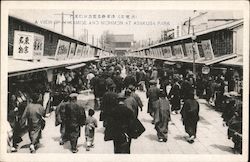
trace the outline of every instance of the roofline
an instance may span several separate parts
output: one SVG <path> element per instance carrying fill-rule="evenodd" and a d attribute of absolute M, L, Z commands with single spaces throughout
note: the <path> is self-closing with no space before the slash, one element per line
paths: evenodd
<path fill-rule="evenodd" d="M 200 14 L 190 19 L 190 21 L 194 20 L 195 19 L 208 13 L 209 12 L 201 12 Z M 185 23 L 189 22 L 189 20 L 187 20 L 182 24 L 185 25 Z"/>
<path fill-rule="evenodd" d="M 241 20 L 236 21 L 225 24 L 218 26 L 195 33 L 196 36 L 198 36 L 206 34 L 217 31 L 225 29 L 233 29 L 235 27 L 239 27 L 237 26 L 243 25 L 244 22 L 242 18 Z M 192 37 L 192 34 L 188 34 L 190 35 L 187 35 L 180 37 L 169 40 L 159 43 L 149 46 L 145 47 L 132 51 L 133 52 L 135 52 L 148 49 L 158 46 L 168 43 L 169 43 L 181 40 L 188 39 Z"/>
<path fill-rule="evenodd" d="M 12 18 L 13 18 L 26 23 L 32 25 L 46 30 L 54 33 L 57 34 L 67 37 L 74 40 L 85 44 L 98 49 L 105 51 L 105 50 L 101 48 L 88 43 L 82 41 L 75 38 L 71 36 L 66 35 L 55 31 L 47 27 L 36 25 L 38 24 L 33 23 L 23 19 L 16 16 L 10 15 L 9 13 L 9 17 Z"/>

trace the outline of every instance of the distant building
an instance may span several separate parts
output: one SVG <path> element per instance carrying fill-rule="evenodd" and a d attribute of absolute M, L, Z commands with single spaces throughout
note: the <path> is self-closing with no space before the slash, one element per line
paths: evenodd
<path fill-rule="evenodd" d="M 243 18 L 243 15 L 237 12 L 229 11 L 210 11 L 208 12 L 199 12 L 197 16 L 192 17 L 189 19 L 175 26 L 175 35 L 174 37 L 176 38 L 190 34 L 192 34 L 194 29 L 194 33 L 205 30 L 218 26 L 222 25 L 239 20 Z"/>
<path fill-rule="evenodd" d="M 133 34 L 130 34 L 126 35 L 112 35 L 113 39 L 112 38 L 112 43 L 114 48 L 114 52 L 115 54 L 120 56 L 125 54 L 128 50 L 130 50 L 133 44 L 134 40 L 134 36 Z"/>

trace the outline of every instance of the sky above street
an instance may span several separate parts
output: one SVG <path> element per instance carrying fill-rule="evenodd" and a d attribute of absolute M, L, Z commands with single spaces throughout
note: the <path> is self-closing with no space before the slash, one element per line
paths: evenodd
<path fill-rule="evenodd" d="M 61 22 L 62 18 L 61 14 L 64 13 L 64 22 L 65 20 L 64 29 L 64 34 L 71 36 L 73 36 L 73 26 L 72 24 L 73 20 L 71 15 L 74 11 L 75 23 L 75 37 L 77 38 L 83 33 L 84 29 L 88 30 L 89 40 L 90 42 L 93 34 L 95 39 L 100 37 L 104 30 L 108 30 L 114 34 L 134 34 L 134 40 L 148 40 L 150 37 L 152 41 L 160 38 L 160 33 L 162 30 L 171 29 L 177 25 L 186 21 L 189 17 L 193 17 L 204 11 L 196 11 L 195 14 L 193 10 L 113 10 L 46 10 L 28 10 L 10 10 L 9 14 L 51 29 L 61 33 Z"/>

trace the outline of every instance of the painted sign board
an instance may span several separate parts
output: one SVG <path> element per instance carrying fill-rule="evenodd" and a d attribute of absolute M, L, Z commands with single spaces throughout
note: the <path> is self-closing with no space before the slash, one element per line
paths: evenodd
<path fill-rule="evenodd" d="M 168 47 L 163 47 L 163 55 L 165 58 L 169 58 L 172 57 L 172 51 L 170 46 L 166 46 Z"/>
<path fill-rule="evenodd" d="M 66 59 L 68 55 L 70 44 L 71 43 L 63 40 L 61 40 L 59 38 L 56 51 L 55 55 L 55 59 L 60 60 Z"/>
<path fill-rule="evenodd" d="M 184 57 L 183 48 L 182 50 L 182 45 L 176 45 L 174 46 L 173 47 L 173 51 L 175 55 L 176 58 L 179 59 L 183 58 Z"/>
<path fill-rule="evenodd" d="M 203 51 L 205 59 L 205 60 L 209 60 L 214 59 L 214 55 L 212 45 L 210 40 L 203 40 L 205 41 L 201 41 Z"/>
<path fill-rule="evenodd" d="M 14 38 L 13 53 L 13 57 L 14 59 L 31 60 L 40 60 L 43 55 L 44 51 L 44 36 L 36 33 L 31 32 L 15 31 L 14 32 Z"/>
<path fill-rule="evenodd" d="M 186 43 L 185 46 L 186 51 L 188 59 L 194 60 L 193 59 L 193 55 L 195 55 L 195 60 L 200 59 L 199 50 L 198 51 L 198 46 L 197 42 L 193 43 Z"/>

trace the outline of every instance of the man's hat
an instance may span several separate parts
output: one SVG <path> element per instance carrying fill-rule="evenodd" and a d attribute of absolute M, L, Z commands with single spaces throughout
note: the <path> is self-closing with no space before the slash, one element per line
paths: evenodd
<path fill-rule="evenodd" d="M 73 98 L 78 96 L 78 94 L 77 93 L 73 93 L 68 96 L 71 98 Z"/>
<path fill-rule="evenodd" d="M 131 85 L 129 85 L 128 89 L 132 90 L 130 91 L 135 91 L 136 87 L 135 89 L 135 86 Z"/>
<path fill-rule="evenodd" d="M 154 80 L 150 80 L 149 83 L 152 85 L 156 85 L 158 83 Z"/>

